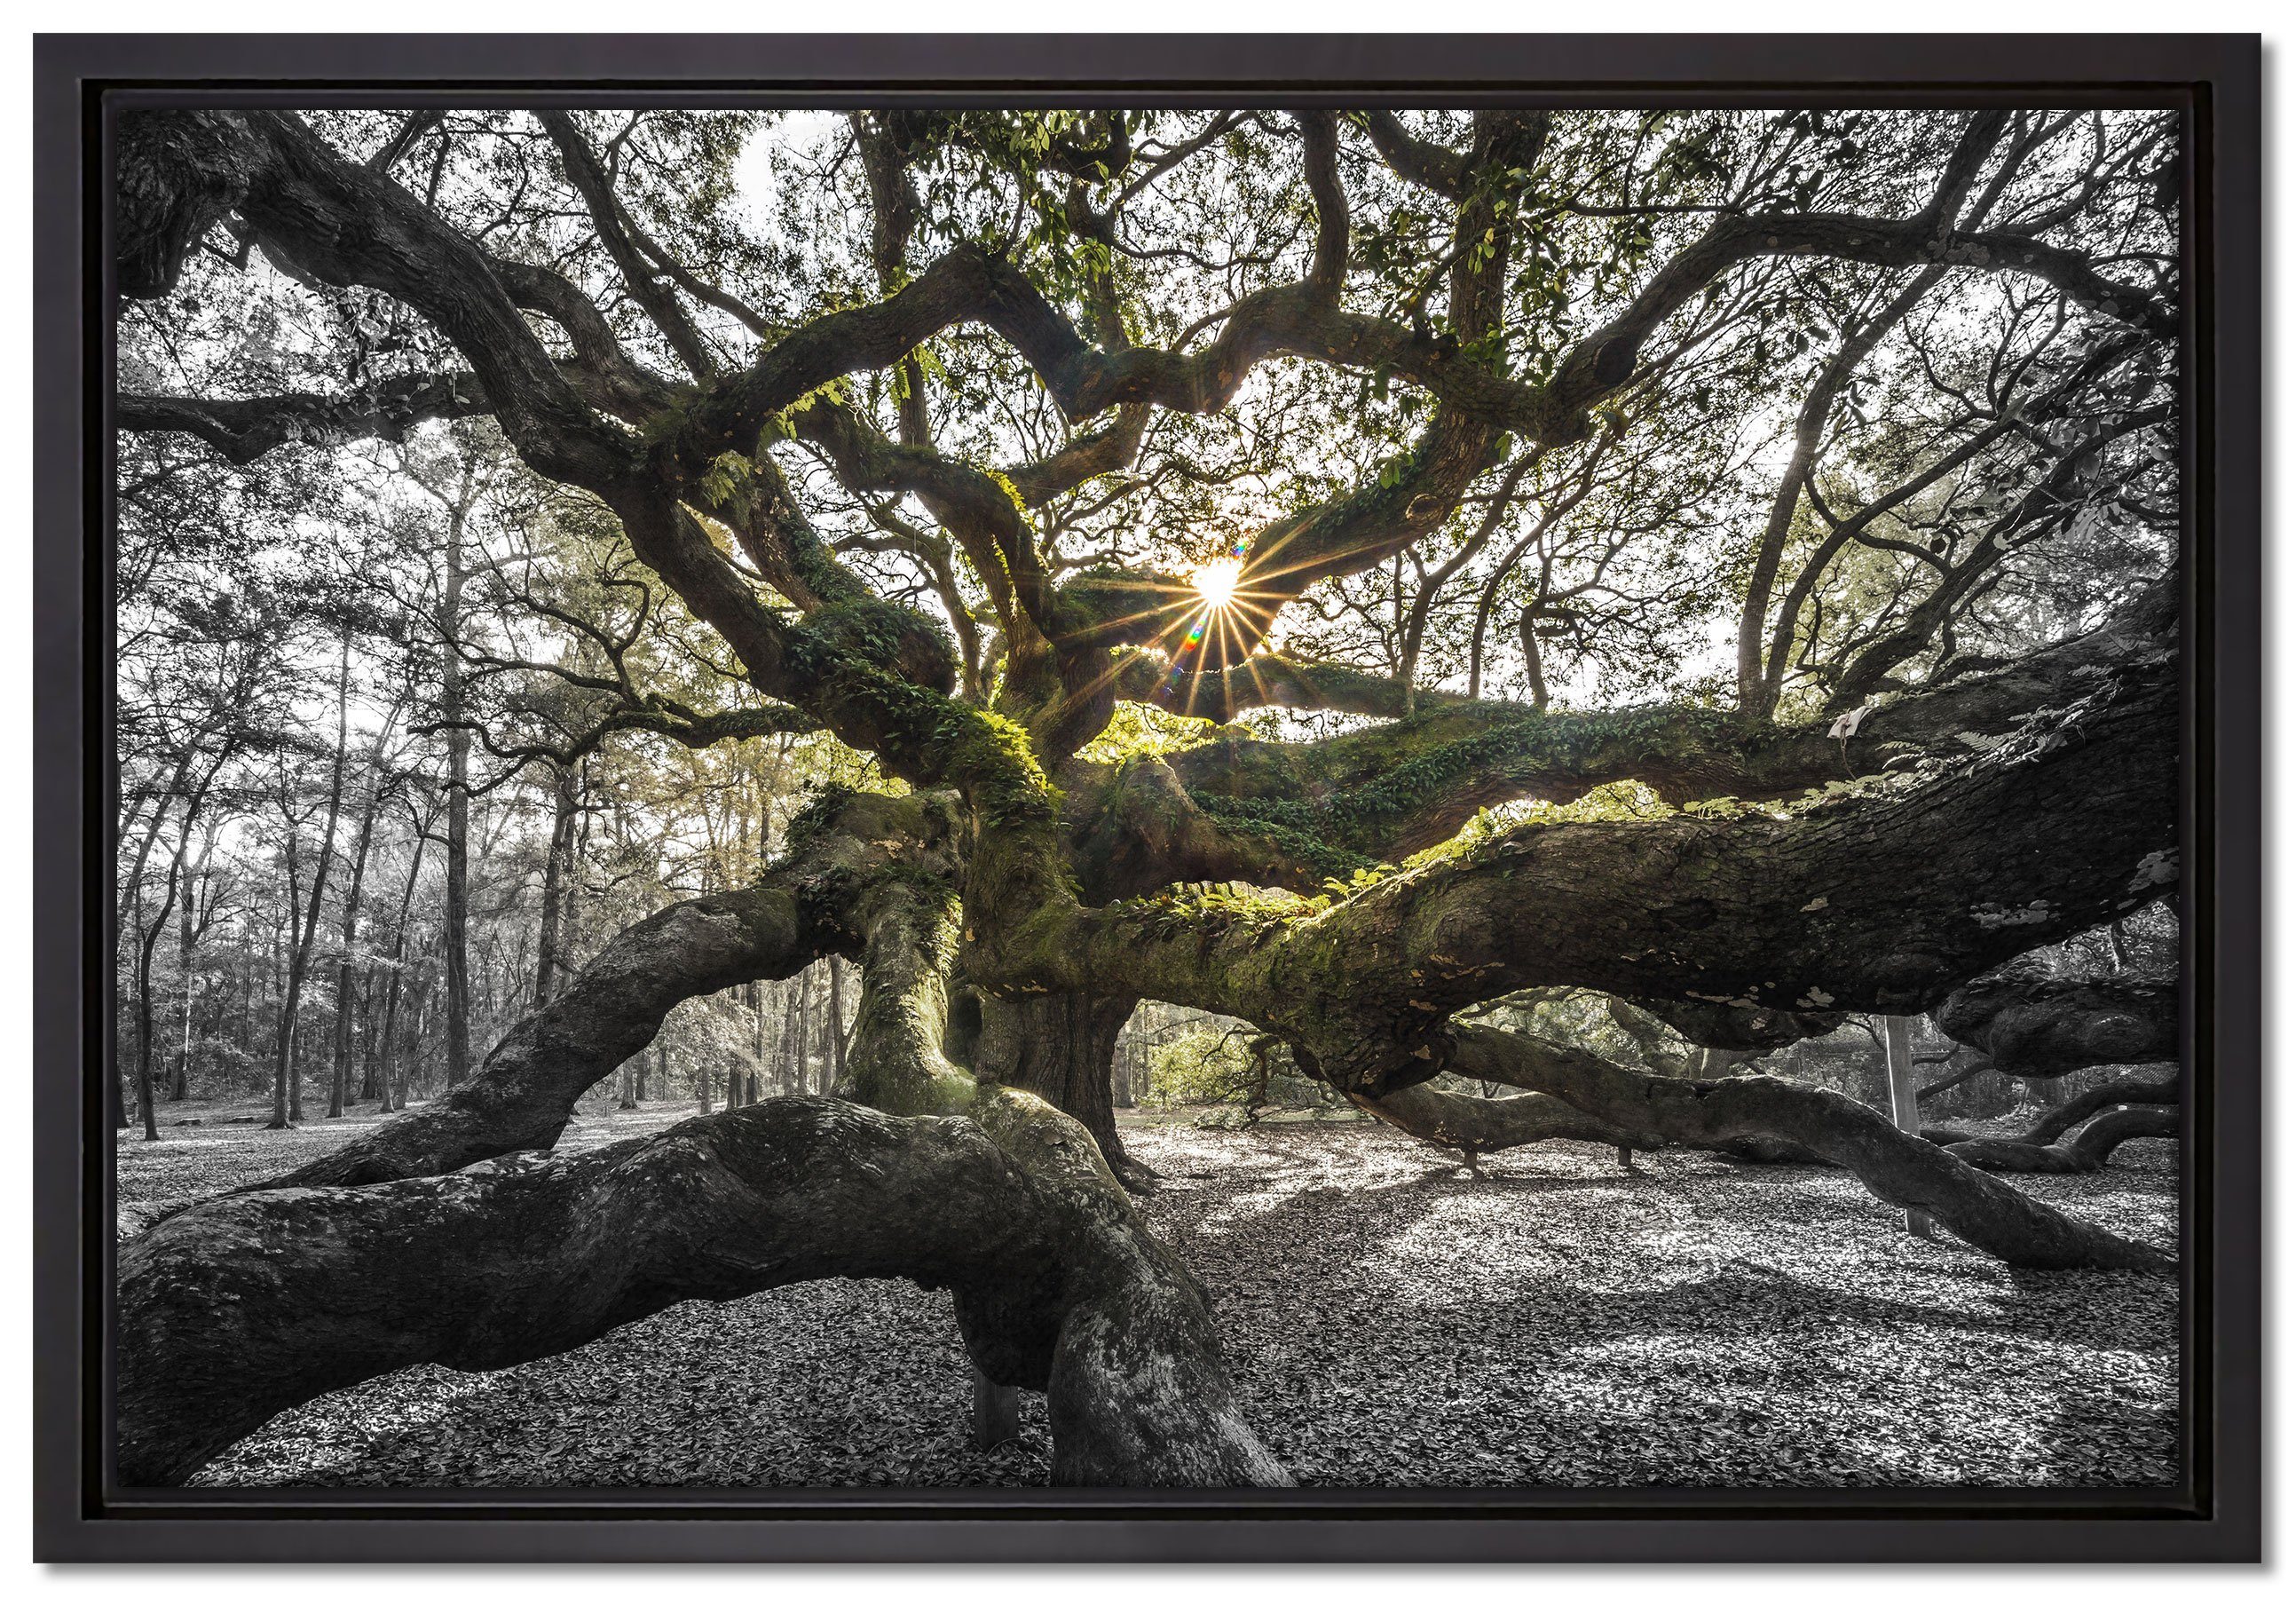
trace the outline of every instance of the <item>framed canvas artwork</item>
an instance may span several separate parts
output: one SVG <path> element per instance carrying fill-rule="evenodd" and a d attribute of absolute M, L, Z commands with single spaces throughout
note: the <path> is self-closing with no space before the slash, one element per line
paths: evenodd
<path fill-rule="evenodd" d="M 43 1559 L 2252 1559 L 2258 1556 L 2258 46 L 2250 38 L 47 37 L 38 59 L 39 1549 Z"/>

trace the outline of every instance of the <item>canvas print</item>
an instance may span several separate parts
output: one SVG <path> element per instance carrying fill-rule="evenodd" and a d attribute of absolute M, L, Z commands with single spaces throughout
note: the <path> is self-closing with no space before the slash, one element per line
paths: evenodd
<path fill-rule="evenodd" d="M 111 145 L 111 512 L 113 1463 L 127 1489 L 857 1488 L 2128 1489 L 2180 1483 L 2179 1170 L 2189 1161 L 2177 1001 L 2185 128 L 2173 111 L 2079 106 L 1488 107 L 218 107 L 122 109 Z"/>

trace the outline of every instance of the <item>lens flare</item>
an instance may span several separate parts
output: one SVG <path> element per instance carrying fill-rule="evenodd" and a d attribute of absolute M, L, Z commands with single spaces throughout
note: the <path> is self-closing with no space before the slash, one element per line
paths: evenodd
<path fill-rule="evenodd" d="M 1214 610 L 1223 609 L 1234 599 L 1241 572 L 1241 561 L 1233 557 L 1224 557 L 1208 562 L 1197 568 L 1192 576 L 1193 586 L 1209 607 Z"/>

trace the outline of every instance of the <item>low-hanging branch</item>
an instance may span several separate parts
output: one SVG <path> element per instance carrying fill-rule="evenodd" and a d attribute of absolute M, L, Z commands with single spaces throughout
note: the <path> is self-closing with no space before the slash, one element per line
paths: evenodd
<path fill-rule="evenodd" d="M 1974 1167 L 1988 1171 L 2058 1174 L 2095 1171 L 2104 1167 L 2112 1153 L 2124 1142 L 2136 1138 L 2177 1139 L 2182 1133 L 2182 1117 L 2176 1110 L 2130 1107 L 2099 1116 L 2070 1141 L 2044 1143 L 2017 1138 L 1970 1138 L 1944 1145 L 1945 1151 Z"/>
<path fill-rule="evenodd" d="M 674 904 L 622 931 L 550 1001 L 514 1026 L 468 1080 L 261 1187 L 361 1186 L 448 1172 L 509 1153 L 553 1148 L 580 1095 L 650 1043 L 668 1013 L 683 1001 L 742 983 L 787 978 L 827 954 L 861 952 L 860 929 L 850 919 L 860 891 L 873 879 L 928 866 L 938 831 L 929 809 L 916 802 L 845 794 L 793 828 L 790 853 L 751 885 Z"/>
<path fill-rule="evenodd" d="M 817 1277 L 901 1278 L 960 1293 L 998 1380 L 1049 1390 L 1058 1485 L 1282 1486 L 1290 1479 L 1250 1429 L 1222 1373 L 1207 1299 L 1131 1219 L 1119 1197 L 1011 1154 L 969 1118 L 902 1119 L 832 1100 L 789 1098 L 685 1122 L 653 1136 L 559 1159 L 500 1162 L 478 1172 L 357 1188 L 252 1192 L 214 1201 L 163 1221 L 121 1250 L 116 1461 L 123 1485 L 173 1486 L 272 1415 L 329 1391 L 418 1363 L 491 1371 L 558 1354 L 685 1299 L 728 1300 Z"/>
<path fill-rule="evenodd" d="M 1622 1133 L 1692 1148 L 1722 1149 L 1750 1137 L 1784 1140 L 1851 1173 L 1884 1203 L 1922 1212 L 1966 1241 L 2012 1265 L 2044 1269 L 2090 1267 L 2167 1273 L 2174 1263 L 2158 1251 L 2054 1210 L 1920 1137 L 1898 1130 L 1885 1116 L 1839 1094 L 1755 1073 L 1710 1082 L 1673 1081 L 1627 1070 L 1577 1049 L 1517 1034 L 1470 1026 L 1451 1028 L 1447 1064 L 1463 1074 L 1547 1094 Z"/>

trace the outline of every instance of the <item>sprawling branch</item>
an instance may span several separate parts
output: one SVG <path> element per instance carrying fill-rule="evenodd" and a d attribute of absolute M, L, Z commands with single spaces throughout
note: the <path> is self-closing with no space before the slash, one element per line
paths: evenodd
<path fill-rule="evenodd" d="M 2095 1065 L 2150 1063 L 2177 1058 L 2180 1006 L 2175 982 L 2129 976 L 2098 978 L 2058 978 L 2029 962 L 2016 961 L 1979 977 L 1952 993 L 1931 1014 L 1945 1034 L 1986 1053 L 1991 1067 L 2010 1075 L 2049 1078 Z M 2171 869 L 2164 861 L 2152 869 L 2167 874 Z"/>
<path fill-rule="evenodd" d="M 1230 722 L 1251 709 L 1272 707 L 1388 718 L 1402 717 L 1412 711 L 1413 690 L 1401 680 L 1337 663 L 1294 659 L 1276 652 L 1255 654 L 1238 665 L 1189 673 L 1171 707 L 1178 712 L 1220 723 Z M 1164 686 L 1168 663 L 1153 654 L 1144 654 L 1126 662 L 1117 685 L 1124 698 L 1145 701 L 1156 697 Z M 1417 704 L 1430 707 L 1464 702 L 1464 696 L 1420 689 Z"/>
<path fill-rule="evenodd" d="M 1398 175 L 1448 198 L 1458 198 L 1465 179 L 1465 159 L 1460 152 L 1432 142 L 1417 139 L 1407 134 L 1392 111 L 1375 110 L 1361 113 L 1361 124 L 1381 157 Z"/>
<path fill-rule="evenodd" d="M 334 443 L 355 438 L 403 441 L 410 428 L 423 421 L 483 414 L 492 407 L 470 373 L 445 373 L 392 378 L 367 390 L 342 395 L 286 393 L 236 400 L 152 394 L 120 394 L 114 403 L 116 426 L 127 432 L 175 432 L 198 437 L 234 465 L 246 465 L 276 448 L 297 442 Z"/>
<path fill-rule="evenodd" d="M 2177 1071 L 2163 1076 L 2126 1077 L 2089 1089 L 2067 1103 L 2049 1110 L 2020 1141 L 2044 1145 L 2054 1143 L 2065 1133 L 2106 1108 L 2138 1105 L 2176 1105 L 2180 1102 L 2181 1088 Z"/>
<path fill-rule="evenodd" d="M 1978 1138 L 1957 1141 L 1945 1146 L 1949 1154 L 1979 1169 L 2030 1174 L 2065 1174 L 2101 1170 L 2121 1143 L 2135 1138 L 2180 1138 L 2183 1120 L 2175 1109 L 2127 1108 L 2099 1116 L 2069 1143 L 2041 1143 L 2021 1139 Z"/>
<path fill-rule="evenodd" d="M 1067 1486 L 1274 1486 L 1289 1479 L 1244 1423 L 1223 1374 L 1207 1301 L 1140 1231 L 1118 1196 L 1061 1178 L 1058 1166 L 1013 1157 L 972 1120 L 896 1117 L 833 1100 L 785 1099 L 687 1122 L 652 1137 L 570 1157 L 504 1163 L 468 1174 L 339 1191 L 285 1190 L 227 1197 L 164 1221 L 122 1250 L 119 1275 L 118 1467 L 129 1487 L 174 1485 L 271 1415 L 324 1393 L 421 1362 L 491 1371 L 559 1353 L 686 1298 L 726 1300 L 818 1277 L 897 1277 L 957 1291 L 978 1322 L 996 1328 L 994 1376 L 1049 1389 L 1057 1481 Z"/>
<path fill-rule="evenodd" d="M 1423 1141 L 1476 1157 L 1552 1140 L 1570 1140 L 1649 1151 L 1667 1146 L 1667 1139 L 1645 1131 L 1625 1129 L 1546 1092 L 1529 1092 L 1497 1098 L 1456 1092 L 1423 1084 L 1400 1088 L 1379 1098 L 1357 1098 L 1360 1108 Z"/>
<path fill-rule="evenodd" d="M 1886 1203 L 1922 1212 L 1959 1237 L 2012 1265 L 2046 1269 L 2090 1267 L 2166 1272 L 2174 1264 L 2157 1251 L 2056 1212 L 1922 1138 L 1899 1131 L 1882 1115 L 1839 1094 L 1756 1073 L 1710 1082 L 1677 1082 L 1629 1071 L 1576 1049 L 1488 1027 L 1458 1026 L 1450 1031 L 1454 1067 L 1470 1075 L 1550 1095 L 1620 1132 L 1692 1148 L 1719 1149 L 1748 1138 L 1781 1139 L 1849 1171 Z"/>
<path fill-rule="evenodd" d="M 2079 252 L 2012 232 L 1955 232 L 1925 215 L 1895 220 L 1815 212 L 1724 216 L 1655 273 L 1632 303 L 1613 322 L 1584 336 L 1562 362 L 1549 388 L 1550 403 L 1567 415 L 1584 409 L 1630 378 L 1647 335 L 1710 283 L 1737 265 L 1765 256 L 1838 258 L 1883 267 L 1945 266 L 1969 269 L 2015 271 L 2039 277 L 2084 305 L 2164 342 L 2177 338 L 2177 311 L 2143 289 L 2106 279 Z"/>
<path fill-rule="evenodd" d="M 859 927 L 852 920 L 857 888 L 875 877 L 914 870 L 927 861 L 937 840 L 931 812 L 918 802 L 847 795 L 833 816 L 820 817 L 798 829 L 789 855 L 750 886 L 681 902 L 644 919 L 619 935 L 545 1006 L 514 1026 L 469 1080 L 263 1186 L 278 1188 L 367 1184 L 446 1172 L 511 1152 L 553 1148 L 580 1094 L 650 1043 L 666 1015 L 680 1002 L 741 982 L 786 978 L 829 952 L 859 953 Z"/>
<path fill-rule="evenodd" d="M 1113 984 L 1235 1015 L 1309 1046 L 1336 1084 L 1371 1094 L 1441 1067 L 1435 1034 L 1442 1017 L 1482 999 L 1531 986 L 1571 985 L 1680 1006 L 1676 1025 L 1693 1027 L 1696 1004 L 1720 1021 L 1710 1042 L 1741 1042 L 1742 1012 L 1917 1011 L 2007 957 L 2120 916 L 2165 893 L 2175 877 L 2175 795 L 2157 776 L 2174 759 L 2178 721 L 2173 656 L 2152 656 L 2102 675 L 2087 700 L 2042 716 L 1988 753 L 1782 815 L 1680 815 L 1647 822 L 1520 825 L 1382 882 L 1316 914 L 1196 902 L 1178 894 L 1084 913 L 1082 926 L 1035 950 L 1005 979 L 1076 988 Z M 2069 830 L 2084 840 L 2079 851 L 2059 846 Z"/>
<path fill-rule="evenodd" d="M 1263 820 L 1337 851 L 1391 861 L 1446 840 L 1480 809 L 1525 798 L 1565 803 L 1607 784 L 1631 778 L 1677 805 L 1726 796 L 1749 801 L 1777 800 L 1931 756 L 1953 755 L 2008 735 L 2033 713 L 2072 700 L 2119 663 L 2161 649 L 2175 617 L 2175 585 L 2166 582 L 2107 627 L 2039 651 L 1999 671 L 1908 693 L 1870 712 L 1846 737 L 1823 721 L 1784 727 L 1690 705 L 1590 713 L 1553 713 L 1502 702 L 1440 701 L 1410 718 L 1306 745 L 1236 738 L 1215 740 L 1168 758 L 1178 785 L 1199 798 L 1256 806 Z M 1270 656 L 1206 680 L 1239 699 L 1377 714 L 1400 699 L 1400 687 L 1334 668 L 1295 667 Z"/>
<path fill-rule="evenodd" d="M 151 109 L 122 117 L 117 147 L 119 182 L 115 238 L 123 292 L 138 297 L 161 297 L 174 287 L 184 255 L 227 214 L 237 214 L 255 240 L 305 276 L 334 286 L 367 286 L 391 295 L 421 313 L 463 352 L 507 436 L 531 465 L 550 477 L 602 492 L 623 481 L 633 461 L 629 441 L 594 415 L 545 350 L 479 246 L 447 226 L 383 174 L 341 159 L 291 113 Z"/>
<path fill-rule="evenodd" d="M 675 289 L 660 282 L 655 266 L 638 249 L 607 173 L 568 113 L 545 110 L 536 115 L 559 151 L 566 177 L 588 209 L 597 235 L 630 292 L 693 375 L 705 381 L 717 374 L 719 364 L 677 299 Z"/>

